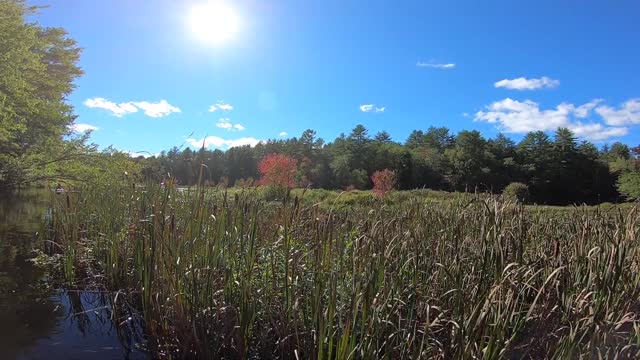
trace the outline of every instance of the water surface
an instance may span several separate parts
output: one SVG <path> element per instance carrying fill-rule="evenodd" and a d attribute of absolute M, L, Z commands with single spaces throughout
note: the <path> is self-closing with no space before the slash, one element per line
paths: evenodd
<path fill-rule="evenodd" d="M 0 198 L 0 359 L 90 359 L 94 360 L 111 359 L 139 359 L 148 358 L 139 349 L 127 328 L 127 324 L 111 314 L 111 294 L 97 291 L 69 291 L 56 287 L 43 271 L 29 261 L 34 255 L 33 248 L 39 248 L 36 235 L 40 230 L 45 219 L 53 215 L 48 206 L 51 196 L 57 196 L 45 191 L 31 191 Z"/>

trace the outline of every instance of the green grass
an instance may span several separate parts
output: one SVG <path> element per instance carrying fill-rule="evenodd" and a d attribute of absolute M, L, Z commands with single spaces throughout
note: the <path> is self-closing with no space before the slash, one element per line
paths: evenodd
<path fill-rule="evenodd" d="M 56 216 L 50 236 L 62 251 L 68 283 L 83 284 L 91 276 L 135 305 L 144 319 L 149 349 L 155 357 L 356 359 L 477 358 L 604 357 L 635 357 L 640 349 L 640 285 L 639 252 L 640 216 L 637 208 L 627 207 L 599 210 L 576 207 L 559 210 L 524 206 L 484 195 L 453 194 L 423 190 L 393 193 L 389 199 L 376 199 L 371 192 L 292 191 L 287 200 L 265 201 L 259 189 L 216 191 L 196 187 L 188 191 L 125 187 L 106 189 L 86 189 L 81 193 L 57 198 Z"/>

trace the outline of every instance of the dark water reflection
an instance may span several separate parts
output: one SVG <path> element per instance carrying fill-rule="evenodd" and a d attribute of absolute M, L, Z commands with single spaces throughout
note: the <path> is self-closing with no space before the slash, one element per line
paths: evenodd
<path fill-rule="evenodd" d="M 62 291 L 51 286 L 42 270 L 32 264 L 29 260 L 33 255 L 38 233 L 45 217 L 50 215 L 48 209 L 49 197 L 54 195 L 42 191 L 23 193 L 8 197 L 0 197 L 0 359 L 137 359 L 146 358 L 145 354 L 137 349 L 134 341 L 125 326 L 116 326 L 112 320 L 110 301 L 111 297 L 99 292 Z"/>

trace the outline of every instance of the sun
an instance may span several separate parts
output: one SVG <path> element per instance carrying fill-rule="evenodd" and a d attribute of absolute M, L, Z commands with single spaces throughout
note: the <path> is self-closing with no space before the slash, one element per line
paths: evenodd
<path fill-rule="evenodd" d="M 189 19 L 189 23 L 192 31 L 197 38 L 205 43 L 217 45 L 227 42 L 237 33 L 239 26 L 239 19 L 234 9 L 221 2 L 215 1 L 201 4 L 192 8 Z"/>

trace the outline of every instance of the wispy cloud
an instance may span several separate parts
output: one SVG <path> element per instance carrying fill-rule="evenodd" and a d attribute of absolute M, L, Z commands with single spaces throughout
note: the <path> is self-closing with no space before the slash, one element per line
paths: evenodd
<path fill-rule="evenodd" d="M 419 62 L 421 61 L 417 62 L 416 66 L 421 67 L 431 68 L 440 69 L 453 69 L 457 66 L 456 65 L 455 63 L 440 63 L 432 61 L 428 62 Z"/>
<path fill-rule="evenodd" d="M 285 131 L 283 131 L 279 133 L 279 136 L 281 137 L 285 137 L 289 134 Z"/>
<path fill-rule="evenodd" d="M 640 124 L 640 98 L 635 98 L 629 100 L 622 104 L 620 108 L 616 109 L 608 106 L 603 106 L 597 107 L 595 111 L 603 118 L 608 125 L 617 126 Z"/>
<path fill-rule="evenodd" d="M 233 106 L 222 101 L 218 101 L 217 103 L 210 106 L 209 108 L 209 112 L 214 112 L 219 110 L 222 111 L 230 111 L 234 109 L 234 107 Z"/>
<path fill-rule="evenodd" d="M 95 131 L 99 129 L 98 127 L 89 124 L 79 123 L 76 123 L 69 125 L 69 129 L 74 132 L 81 133 L 83 133 L 87 131 Z"/>
<path fill-rule="evenodd" d="M 238 123 L 236 124 L 231 123 L 230 119 L 228 118 L 220 118 L 216 124 L 218 128 L 226 129 L 232 131 L 239 130 L 237 131 L 242 131 L 246 129 L 244 126 Z"/>
<path fill-rule="evenodd" d="M 514 90 L 533 90 L 545 88 L 554 88 L 560 85 L 560 81 L 545 76 L 541 78 L 536 78 L 528 79 L 524 77 L 521 77 L 513 79 L 505 79 L 495 82 L 494 85 L 497 88 L 504 88 Z"/>
<path fill-rule="evenodd" d="M 627 123 L 624 122 L 609 122 L 605 116 L 600 114 L 608 126 L 596 121 L 584 122 L 580 119 L 589 118 L 595 108 L 597 114 L 603 107 L 596 107 L 603 100 L 597 99 L 579 106 L 568 103 L 562 103 L 551 109 L 543 110 L 538 103 L 530 100 L 520 101 L 507 98 L 488 105 L 485 111 L 478 111 L 475 115 L 474 120 L 496 124 L 499 129 L 508 133 L 525 133 L 533 131 L 551 131 L 561 127 L 570 128 L 579 138 L 595 141 L 602 141 L 611 138 L 620 137 L 628 134 L 629 128 L 619 126 Z"/>
<path fill-rule="evenodd" d="M 120 103 L 116 103 L 104 98 L 97 97 L 85 100 L 84 105 L 90 108 L 97 108 L 106 110 L 116 117 L 122 117 L 128 114 L 138 112 L 139 110 L 143 111 L 146 116 L 157 118 L 166 116 L 172 113 L 178 113 L 182 112 L 179 108 L 169 104 L 165 99 L 158 102 L 138 101 L 139 102 L 133 101 Z"/>
<path fill-rule="evenodd" d="M 199 148 L 203 146 L 203 143 L 206 148 L 222 148 L 226 149 L 228 148 L 242 146 L 247 145 L 254 146 L 263 141 L 250 137 L 245 137 L 237 139 L 227 139 L 216 136 L 207 136 L 207 137 L 199 139 L 190 138 L 185 141 L 193 147 Z"/>
<path fill-rule="evenodd" d="M 362 105 L 359 107 L 361 111 L 366 113 L 369 112 L 376 112 L 376 113 L 385 111 L 386 107 L 377 107 L 376 105 L 372 104 L 364 104 L 366 105 Z"/>

